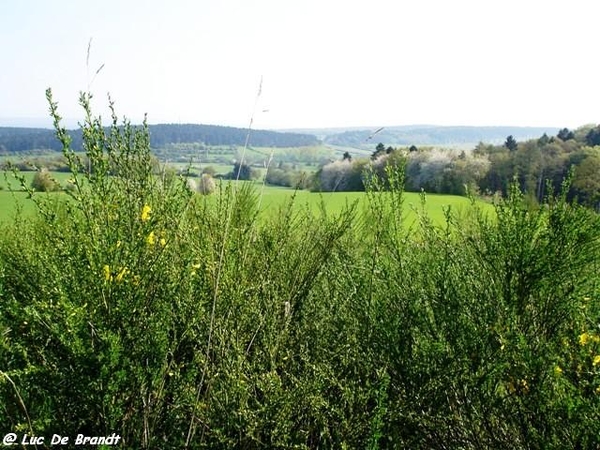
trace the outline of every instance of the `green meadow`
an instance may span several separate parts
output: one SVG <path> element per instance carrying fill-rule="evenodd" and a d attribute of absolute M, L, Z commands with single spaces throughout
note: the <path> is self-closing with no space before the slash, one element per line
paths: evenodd
<path fill-rule="evenodd" d="M 295 207 L 306 209 L 316 214 L 324 204 L 326 212 L 332 214 L 340 214 L 344 209 L 356 204 L 357 211 L 363 211 L 368 207 L 367 196 L 366 192 L 333 192 L 319 193 L 278 187 L 257 185 L 256 189 L 261 199 L 261 210 L 265 213 L 284 207 L 292 200 Z M 403 214 L 405 218 L 405 226 L 413 225 L 418 216 L 417 212 L 422 211 L 437 225 L 442 226 L 445 222 L 445 211 L 448 207 L 456 214 L 467 214 L 474 206 L 469 198 L 449 195 L 422 195 L 418 193 L 403 192 Z M 486 212 L 493 212 L 493 205 L 479 200 L 475 200 L 474 205 Z M 380 193 L 376 195 L 388 195 L 385 193 Z"/>
<path fill-rule="evenodd" d="M 23 192 L 11 192 L 3 190 L 4 191 L 0 191 L 0 223 L 8 222 L 15 217 L 16 212 L 20 209 L 25 216 L 30 217 L 34 215 L 36 211 L 35 205 L 31 200 L 27 198 L 27 194 Z"/>
<path fill-rule="evenodd" d="M 23 191 L 21 188 L 19 180 L 15 179 L 12 172 L 0 171 L 0 223 L 5 223 L 9 222 L 14 218 L 17 211 L 21 211 L 24 217 L 33 217 L 37 210 L 34 202 L 29 198 L 28 193 Z M 56 172 L 52 172 L 52 177 L 60 183 L 64 185 L 71 175 L 68 173 Z M 24 179 L 27 185 L 30 185 L 36 172 L 21 172 L 20 174 Z M 63 196 L 63 193 L 38 193 L 39 196 L 49 196 L 56 197 Z"/>
<path fill-rule="evenodd" d="M 294 208 L 306 210 L 316 214 L 324 207 L 328 214 L 339 214 L 346 208 L 356 205 L 357 211 L 363 211 L 367 206 L 367 194 L 363 192 L 334 192 L 320 193 L 266 185 L 259 182 L 251 182 L 259 201 L 261 213 L 265 218 L 288 206 L 292 201 Z M 471 200 L 465 197 L 449 195 L 425 195 L 423 205 L 423 197 L 420 193 L 405 192 L 404 196 L 403 211 L 405 226 L 410 226 L 414 224 L 418 216 L 417 211 L 423 211 L 437 225 L 442 226 L 445 222 L 444 211 L 448 208 L 459 215 L 468 213 L 473 207 Z M 14 179 L 12 172 L 4 172 L 0 179 L 0 222 L 5 222 L 13 218 L 17 209 L 21 208 L 25 217 L 33 216 L 36 210 L 34 202 L 28 198 L 27 193 L 21 191 L 18 180 Z M 64 186 L 70 177 L 69 173 L 51 172 L 52 177 Z M 487 212 L 493 211 L 493 205 L 476 199 L 474 205 Z M 37 196 L 49 196 L 59 198 L 66 195 L 62 192 L 36 193 Z M 29 185 L 36 172 L 21 172 L 26 181 Z M 228 181 L 221 181 L 224 187 L 229 183 L 237 183 Z M 236 182 L 241 185 L 249 182 Z M 214 196 L 220 195 L 218 189 Z"/>

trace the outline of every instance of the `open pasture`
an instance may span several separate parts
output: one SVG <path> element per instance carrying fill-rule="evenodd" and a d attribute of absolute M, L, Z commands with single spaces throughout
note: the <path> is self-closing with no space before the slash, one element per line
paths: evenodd
<path fill-rule="evenodd" d="M 316 214 L 324 204 L 326 212 L 334 215 L 342 213 L 343 209 L 357 203 L 357 211 L 363 211 L 367 206 L 367 194 L 363 192 L 334 192 L 320 193 L 266 185 L 259 182 L 253 182 L 263 217 L 276 213 L 279 209 L 285 207 L 292 201 L 295 208 L 308 210 Z M 0 191 L 0 222 L 10 220 L 13 216 L 19 204 L 26 216 L 35 214 L 35 205 L 32 200 L 28 199 L 26 192 L 20 192 L 18 181 L 13 178 L 12 173 L 5 173 L 0 179 L 0 186 L 4 187 Z M 425 210 L 429 218 L 436 224 L 440 226 L 444 224 L 444 209 L 450 207 L 452 211 L 460 213 L 468 211 L 471 207 L 470 200 L 464 197 L 448 195 L 426 195 Z M 406 226 L 411 226 L 417 218 L 417 211 L 422 210 L 420 193 L 403 193 L 404 202 L 403 211 Z M 52 175 L 61 185 L 65 184 L 70 174 L 52 171 Z M 492 205 L 479 201 L 475 202 L 485 211 L 493 211 Z M 28 184 L 32 180 L 35 172 L 22 172 Z M 64 192 L 44 194 L 39 195 L 64 196 Z M 221 183 L 231 183 L 229 180 Z"/>
<path fill-rule="evenodd" d="M 295 207 L 307 209 L 315 213 L 319 211 L 321 204 L 325 205 L 326 211 L 331 214 L 339 214 L 346 208 L 357 202 L 357 211 L 362 211 L 368 208 L 367 194 L 363 192 L 333 192 L 321 193 L 271 186 L 258 185 L 256 190 L 261 200 L 261 210 L 266 213 L 275 212 L 279 208 L 286 206 L 293 197 Z M 449 195 L 427 195 L 424 207 L 429 218 L 436 224 L 441 226 L 445 223 L 444 210 L 449 207 L 458 214 L 466 213 L 472 206 L 469 198 Z M 405 192 L 403 196 L 403 213 L 405 217 L 405 225 L 409 226 L 417 220 L 417 212 L 422 209 L 420 193 Z M 485 211 L 493 212 L 493 205 L 477 200 L 476 204 Z M 384 193 L 376 195 L 388 195 Z"/>

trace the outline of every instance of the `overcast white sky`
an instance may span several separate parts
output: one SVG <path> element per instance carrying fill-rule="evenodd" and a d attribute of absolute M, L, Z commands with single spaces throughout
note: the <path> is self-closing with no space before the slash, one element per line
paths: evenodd
<path fill-rule="evenodd" d="M 3 0 L 0 9 L 0 126 L 5 118 L 38 118 L 48 116 L 44 90 L 51 86 L 63 117 L 81 119 L 81 111 L 77 104 L 78 93 L 91 87 L 98 112 L 105 116 L 107 92 L 114 98 L 118 113 L 138 122 L 146 112 L 150 123 L 205 123 L 246 127 L 252 115 L 261 76 L 264 80 L 254 119 L 254 128 L 284 128 L 350 126 L 385 126 L 423 123 L 445 125 L 518 125 L 572 127 L 600 121 L 600 80 L 598 72 L 598 18 L 600 3 L 595 0 L 544 1 L 524 0 L 368 0 L 188 0 Z M 93 38 L 88 68 L 86 58 L 89 38 Z M 104 67 L 94 79 L 94 72 L 104 63 Z"/>

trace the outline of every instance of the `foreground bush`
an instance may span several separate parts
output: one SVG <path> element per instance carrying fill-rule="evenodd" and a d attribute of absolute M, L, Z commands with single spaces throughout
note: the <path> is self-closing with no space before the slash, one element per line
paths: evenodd
<path fill-rule="evenodd" d="M 68 137 L 59 125 L 55 105 L 51 105 L 74 182 L 69 201 L 56 206 L 48 196 L 39 199 L 40 220 L 5 229 L 0 244 L 0 417 L 4 433 L 121 435 L 126 448 L 591 448 L 600 433 L 600 313 L 598 305 L 598 217 L 584 209 L 569 206 L 562 197 L 551 198 L 543 208 L 530 209 L 517 189 L 497 207 L 496 218 L 475 212 L 459 220 L 450 210 L 446 228 L 435 228 L 425 217 L 409 231 L 402 220 L 402 172 L 389 168 L 384 187 L 375 176 L 367 179 L 369 210 L 348 209 L 338 217 L 309 215 L 290 206 L 258 222 L 258 200 L 250 185 L 222 184 L 212 199 L 193 195 L 183 179 L 155 177 L 146 128 L 114 123 L 108 132 L 91 114 L 88 95 L 80 99 L 88 115 L 82 131 L 89 164 L 81 164 L 70 150 Z"/>

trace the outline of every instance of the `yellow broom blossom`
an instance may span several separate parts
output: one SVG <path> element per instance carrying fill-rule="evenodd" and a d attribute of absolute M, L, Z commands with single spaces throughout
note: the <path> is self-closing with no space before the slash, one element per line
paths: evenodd
<path fill-rule="evenodd" d="M 148 205 L 146 203 L 143 207 L 141 214 L 141 220 L 144 222 L 150 219 L 151 207 Z"/>
<path fill-rule="evenodd" d="M 149 245 L 154 245 L 156 240 L 154 231 L 151 231 L 148 235 L 146 239 L 146 243 Z"/>
<path fill-rule="evenodd" d="M 116 276 L 115 279 L 118 282 L 120 282 L 129 271 L 127 267 L 123 267 Z"/>
<path fill-rule="evenodd" d="M 590 340 L 591 337 L 586 331 L 579 336 L 579 343 L 581 346 L 585 346 Z"/>
<path fill-rule="evenodd" d="M 112 276 L 111 274 L 109 265 L 104 265 L 103 268 L 103 272 L 105 280 L 106 281 L 110 281 L 112 280 Z"/>

